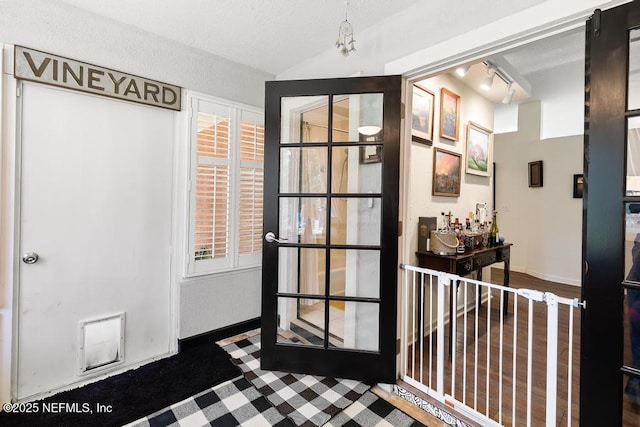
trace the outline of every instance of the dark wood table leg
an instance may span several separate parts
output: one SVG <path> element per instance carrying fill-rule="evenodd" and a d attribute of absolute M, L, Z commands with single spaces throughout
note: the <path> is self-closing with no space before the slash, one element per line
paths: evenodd
<path fill-rule="evenodd" d="M 506 257 L 504 260 L 504 277 L 503 284 L 505 287 L 509 287 L 509 281 L 510 261 L 510 257 Z M 509 293 L 507 292 L 506 291 L 505 299 L 504 298 L 505 302 L 503 309 L 503 317 L 507 316 L 508 308 Z"/>

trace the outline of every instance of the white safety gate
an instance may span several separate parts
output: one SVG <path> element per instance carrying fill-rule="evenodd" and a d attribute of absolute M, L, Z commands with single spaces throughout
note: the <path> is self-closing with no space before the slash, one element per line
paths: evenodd
<path fill-rule="evenodd" d="M 574 317 L 579 315 L 580 300 L 560 297 L 552 293 L 526 289 L 516 289 L 413 266 L 401 265 L 404 271 L 403 290 L 402 355 L 401 380 L 483 425 L 523 425 L 570 426 L 577 415 L 578 363 L 574 363 L 574 346 L 579 345 L 579 339 L 574 332 Z M 450 316 L 447 300 L 453 297 L 456 316 Z M 563 328 L 559 331 L 559 315 Z"/>

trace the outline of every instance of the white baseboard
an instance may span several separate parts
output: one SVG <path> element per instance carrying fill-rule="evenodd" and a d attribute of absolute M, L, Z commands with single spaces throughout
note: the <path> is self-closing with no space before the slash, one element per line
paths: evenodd
<path fill-rule="evenodd" d="M 581 279 L 570 278 L 543 273 L 535 270 L 523 267 L 513 265 L 509 267 L 511 272 L 515 272 L 527 274 L 540 279 L 573 286 L 581 287 Z M 493 265 L 492 268 L 503 269 L 503 264 Z"/>

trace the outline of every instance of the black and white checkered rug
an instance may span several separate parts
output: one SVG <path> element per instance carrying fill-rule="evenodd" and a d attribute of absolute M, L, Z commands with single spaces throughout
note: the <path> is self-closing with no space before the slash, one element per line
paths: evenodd
<path fill-rule="evenodd" d="M 369 386 L 357 381 L 271 371 L 259 370 L 260 339 L 258 335 L 222 347 L 231 355 L 232 359 L 243 371 L 243 375 L 220 384 L 130 424 L 126 427 L 153 427 L 166 426 L 181 427 L 204 426 L 243 426 L 247 427 L 296 426 L 308 427 L 325 425 L 329 427 L 348 426 L 405 427 L 417 427 L 421 424 L 369 390 Z"/>
<path fill-rule="evenodd" d="M 353 425 L 390 426 L 417 426 L 421 425 L 389 403 L 379 398 L 369 391 L 369 386 L 361 382 L 350 380 L 274 371 L 264 371 L 260 369 L 260 334 L 222 347 L 241 369 L 246 378 L 272 403 L 279 412 L 289 417 L 297 426 L 321 426 L 328 422 L 329 426 Z"/>
<path fill-rule="evenodd" d="M 249 427 L 295 427 L 293 421 L 278 412 L 265 397 L 242 376 L 228 381 L 130 424 L 125 427 L 194 427 L 205 426 L 228 427 L 238 426 Z M 351 426 L 402 427 L 418 427 L 423 425 L 371 392 L 367 391 L 355 402 L 329 420 L 324 426 L 329 427 Z"/>
<path fill-rule="evenodd" d="M 225 346 L 222 348 L 229 353 L 233 360 L 241 369 L 246 378 L 274 405 L 279 412 L 288 416 L 299 426 L 320 426 L 324 424 L 333 416 L 351 404 L 371 387 L 358 381 L 275 371 L 264 371 L 260 369 L 260 334 Z"/>
<path fill-rule="evenodd" d="M 333 417 L 324 425 L 325 427 L 354 426 L 399 427 L 418 427 L 423 425 L 386 401 L 380 398 L 368 390 L 361 398 Z"/>
<path fill-rule="evenodd" d="M 128 425 L 130 427 L 142 427 L 175 426 L 187 427 L 196 426 L 249 426 L 253 427 L 286 426 L 295 426 L 292 422 L 276 410 L 244 377 L 242 376 L 225 382 L 214 387 Z"/>

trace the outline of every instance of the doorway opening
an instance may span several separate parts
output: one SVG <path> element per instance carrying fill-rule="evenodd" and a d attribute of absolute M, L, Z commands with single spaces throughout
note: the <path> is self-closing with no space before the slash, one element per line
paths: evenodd
<path fill-rule="evenodd" d="M 406 112 L 412 116 L 411 134 L 406 136 L 404 162 L 409 165 L 404 177 L 406 193 L 404 218 L 408 226 L 403 248 L 406 264 L 420 265 L 416 251 L 431 243 L 421 242 L 430 235 L 420 233 L 419 225 L 427 218 L 438 228 L 444 228 L 443 222 L 458 222 L 465 228 L 465 220 L 492 221 L 491 211 L 497 212 L 498 231 L 511 246 L 512 287 L 550 286 L 563 296 L 580 298 L 582 239 L 582 199 L 574 196 L 574 175 L 582 175 L 583 163 L 584 116 L 584 26 L 524 46 L 494 54 L 438 73 L 412 79 L 407 90 L 413 95 Z M 460 157 L 457 173 L 459 181 L 457 192 L 436 192 L 438 156 L 442 150 Z M 539 161 L 543 164 L 544 187 L 529 186 L 528 163 Z M 483 268 L 482 280 L 502 285 L 502 265 Z M 572 401 L 576 406 L 569 415 L 577 422 L 579 395 L 579 365 L 574 368 Z M 574 361 L 580 360 L 578 334 L 572 341 L 557 344 L 563 349 L 572 348 Z M 475 296 L 457 292 L 458 316 L 463 316 L 466 297 L 475 300 Z M 447 127 L 452 114 L 459 121 L 454 133 Z M 447 105 L 451 97 L 458 102 L 458 113 Z M 560 321 L 568 322 L 568 316 L 560 316 Z M 558 413 L 558 420 L 567 415 Z M 579 331 L 579 317 L 575 327 Z"/>

